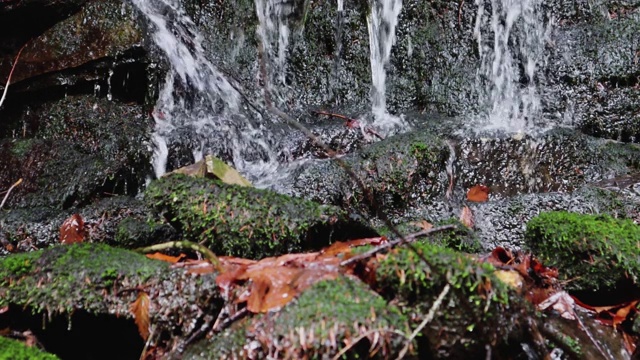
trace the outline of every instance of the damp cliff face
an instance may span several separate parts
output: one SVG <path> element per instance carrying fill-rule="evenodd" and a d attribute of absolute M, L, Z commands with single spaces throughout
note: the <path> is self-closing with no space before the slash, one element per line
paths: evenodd
<path fill-rule="evenodd" d="M 638 76 L 640 70 L 638 29 L 640 18 L 637 4 L 604 3 L 594 8 L 583 1 L 539 3 L 527 1 L 512 9 L 497 1 L 480 4 L 406 1 L 399 12 L 394 2 L 336 4 L 328 1 L 306 2 L 241 1 L 236 3 L 161 1 L 113 1 L 5 2 L 0 13 L 3 46 L 0 50 L 0 79 L 7 79 L 19 51 L 8 94 L 0 110 L 0 189 L 6 189 L 18 179 L 24 179 L 7 200 L 5 208 L 50 208 L 71 211 L 111 196 L 136 196 L 148 179 L 213 153 L 236 167 L 259 184 L 327 203 L 344 205 L 351 196 L 342 194 L 350 185 L 339 176 L 325 177 L 327 165 L 313 161 L 327 156 L 314 143 L 285 125 L 267 109 L 273 105 L 297 117 L 340 153 L 367 157 L 367 152 L 357 153 L 376 138 L 312 111 L 330 111 L 373 124 L 376 100 L 395 120 L 401 115 L 425 136 L 438 138 L 429 148 L 448 138 L 448 156 L 433 164 L 403 164 L 408 168 L 427 168 L 428 184 L 399 190 L 392 202 L 403 208 L 416 199 L 437 199 L 448 189 L 462 191 L 476 183 L 485 183 L 504 196 L 555 191 L 568 192 L 588 183 L 634 172 L 638 163 L 618 159 L 616 154 L 636 154 L 636 148 L 614 149 L 593 141 L 572 141 L 575 135 L 551 136 L 509 140 L 499 136 L 490 142 L 471 135 L 504 109 L 509 113 L 496 128 L 516 130 L 569 126 L 592 136 L 637 143 L 640 126 Z M 514 110 L 524 129 L 509 123 Z M 382 182 L 380 196 L 388 196 L 389 185 Z M 401 178 L 417 179 L 413 172 Z M 301 168 L 289 165 L 308 161 Z"/>
<path fill-rule="evenodd" d="M 72 215 L 84 218 L 86 249 L 77 254 L 109 252 L 107 273 L 97 267 L 95 273 L 128 288 L 144 282 L 129 282 L 133 254 L 104 245 L 128 249 L 181 239 L 195 239 L 221 255 L 272 256 L 285 252 L 315 250 L 331 241 L 394 234 L 386 218 L 405 234 L 433 225 L 457 223 L 460 231 L 433 239 L 464 252 L 488 253 L 498 246 L 511 249 L 534 249 L 526 224 L 540 213 L 553 210 L 612 216 L 631 228 L 640 221 L 640 3 L 636 1 L 534 1 L 466 0 L 458 2 L 407 0 L 354 1 L 260 0 L 218 1 L 174 0 L 0 0 L 0 90 L 8 93 L 0 105 L 0 251 L 17 282 L 27 280 L 25 292 L 44 284 L 35 275 L 57 283 L 58 277 L 39 270 L 52 268 L 47 256 L 33 269 L 34 278 L 24 278 L 25 259 L 67 252 L 58 244 L 61 224 Z M 317 318 L 317 294 L 356 308 L 334 322 L 342 334 L 367 312 L 368 325 L 383 324 L 388 311 L 394 331 L 405 328 L 405 315 L 413 314 L 416 299 L 423 315 L 434 297 L 417 298 L 410 291 L 434 284 L 406 248 L 398 259 L 407 268 L 398 272 L 392 256 L 379 295 L 363 284 L 348 298 L 339 283 L 312 290 L 292 310 Z M 214 279 L 189 276 L 164 282 L 175 271 L 156 270 L 158 298 L 172 297 L 171 309 L 187 311 L 178 323 L 162 320 L 176 338 L 193 339 L 188 331 L 216 321 L 205 317 L 219 310 L 222 300 L 199 292 L 197 308 L 181 305 L 199 285 L 215 290 Z M 175 176 L 156 181 L 164 173 L 192 163 L 211 153 L 231 165 L 261 189 L 247 189 Z M 269 321 L 269 316 L 244 319 L 201 350 L 235 353 Z M 419 246 L 440 265 L 463 265 L 452 274 L 489 276 L 464 254 Z M 499 305 L 493 322 L 487 323 L 486 342 L 506 331 L 514 318 Z M 464 336 L 456 353 L 484 356 L 484 347 L 465 347 L 469 326 L 456 327 Z M 466 192 L 479 185 L 490 193 L 486 202 L 470 201 Z M 112 294 L 118 309 L 126 309 L 134 293 Z M 478 286 L 468 282 L 455 297 L 472 300 Z M 442 358 L 449 354 L 440 330 L 427 347 L 443 348 Z M 303 124 L 332 150 L 328 150 L 290 123 Z M 288 314 L 272 333 L 292 334 Z M 24 307 L 32 302 L 16 292 L 10 303 Z M 99 304 L 100 290 L 91 292 L 86 308 Z M 82 292 L 87 279 L 78 275 L 73 289 Z M 362 309 L 362 297 L 376 302 L 376 309 Z M 400 318 L 391 303 L 410 307 Z M 55 274 L 64 274 L 69 264 L 56 262 Z M 523 347 L 518 330 L 509 346 Z M 240 341 L 217 343 L 228 336 Z M 530 311 L 518 305 L 510 311 Z M 622 344 L 610 347 L 617 354 Z"/>

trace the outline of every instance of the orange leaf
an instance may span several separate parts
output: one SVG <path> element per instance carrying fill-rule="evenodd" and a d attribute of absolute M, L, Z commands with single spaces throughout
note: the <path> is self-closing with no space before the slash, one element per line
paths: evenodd
<path fill-rule="evenodd" d="M 145 342 L 149 336 L 149 329 L 150 325 L 149 314 L 150 301 L 147 293 L 140 291 L 137 298 L 130 306 L 130 311 L 133 315 L 140 334 Z"/>
<path fill-rule="evenodd" d="M 481 185 L 476 185 L 472 187 L 468 190 L 467 196 L 467 200 L 475 202 L 484 202 L 488 200 L 488 195 L 490 191 L 490 190 L 487 186 Z"/>
<path fill-rule="evenodd" d="M 470 229 L 474 227 L 474 218 L 473 214 L 471 210 L 468 206 L 464 206 L 462 210 L 460 215 L 460 219 L 461 223 Z"/>
<path fill-rule="evenodd" d="M 157 252 L 150 254 L 146 254 L 146 257 L 157 260 L 168 262 L 172 264 L 174 264 L 178 262 L 186 257 L 186 255 L 181 253 L 180 255 L 176 257 L 163 254 L 159 252 Z"/>
<path fill-rule="evenodd" d="M 248 310 L 254 313 L 262 313 L 278 309 L 285 305 L 294 298 L 298 294 L 290 284 L 294 278 L 301 271 L 298 269 L 275 266 L 273 267 L 263 268 L 250 274 L 252 282 L 249 296 L 247 300 L 247 306 Z"/>
<path fill-rule="evenodd" d="M 64 221 L 60 228 L 60 243 L 65 244 L 80 243 L 84 241 L 85 234 L 84 227 L 84 222 L 81 216 L 76 213 Z"/>

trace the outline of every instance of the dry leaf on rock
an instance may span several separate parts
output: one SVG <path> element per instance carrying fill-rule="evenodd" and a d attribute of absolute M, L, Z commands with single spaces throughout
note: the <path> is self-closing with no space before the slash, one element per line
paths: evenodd
<path fill-rule="evenodd" d="M 84 241 L 85 233 L 84 226 L 84 222 L 81 216 L 76 213 L 64 221 L 60 228 L 60 237 L 59 239 L 60 243 L 65 244 L 80 243 Z"/>
<path fill-rule="evenodd" d="M 178 256 L 172 256 L 163 254 L 159 252 L 157 252 L 150 254 L 146 254 L 146 257 L 152 259 L 168 262 L 172 264 L 174 264 L 186 258 L 186 254 L 181 254 Z"/>
<path fill-rule="evenodd" d="M 488 197 L 490 190 L 487 186 L 483 185 L 475 185 L 468 190 L 467 195 L 467 199 L 468 201 L 479 202 L 486 202 L 488 199 Z"/>
<path fill-rule="evenodd" d="M 474 219 L 473 214 L 471 210 L 468 206 L 464 206 L 462 210 L 460 215 L 460 219 L 461 223 L 470 229 L 474 227 Z"/>
<path fill-rule="evenodd" d="M 433 224 L 432 224 L 427 221 L 423 219 L 423 220 L 412 222 L 410 224 L 420 228 L 423 230 L 430 230 L 432 227 L 433 229 Z"/>
<path fill-rule="evenodd" d="M 148 294 L 146 292 L 140 291 L 137 298 L 130 306 L 130 311 L 134 317 L 137 326 L 140 334 L 144 341 L 146 341 L 149 335 L 149 328 L 150 324 L 149 315 L 150 302 Z"/>

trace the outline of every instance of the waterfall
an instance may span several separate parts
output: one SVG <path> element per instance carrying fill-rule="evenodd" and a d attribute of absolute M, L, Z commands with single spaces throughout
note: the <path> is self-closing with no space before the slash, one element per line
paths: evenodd
<path fill-rule="evenodd" d="M 286 73 L 287 53 L 290 31 L 286 19 L 293 11 L 293 5 L 280 0 L 255 0 L 256 11 L 259 22 L 257 33 L 261 41 L 263 61 L 267 64 L 265 84 L 265 88 L 271 97 L 274 97 L 273 101 L 284 102 L 279 90 L 286 85 Z"/>
<path fill-rule="evenodd" d="M 198 32 L 195 25 L 177 0 L 131 0 L 147 19 L 156 44 L 166 55 L 171 67 L 153 113 L 156 124 L 152 137 L 154 144 L 153 166 L 157 177 L 165 173 L 172 143 L 187 139 L 195 161 L 200 160 L 205 152 L 222 154 L 232 159 L 236 168 L 240 171 L 252 175 L 273 171 L 273 167 L 277 166 L 276 157 L 270 149 L 268 135 L 261 124 L 248 116 L 241 111 L 240 94 L 217 68 L 208 60 L 202 45 L 202 37 Z"/>
<path fill-rule="evenodd" d="M 386 72 L 385 67 L 389 61 L 392 47 L 395 43 L 396 39 L 395 33 L 399 15 L 402 7 L 402 0 L 371 0 L 371 11 L 368 15 L 367 20 L 369 37 L 372 86 L 371 94 L 372 110 L 375 119 L 373 125 L 387 132 L 395 128 L 406 128 L 406 124 L 402 118 L 393 116 L 387 113 L 386 104 Z"/>
<path fill-rule="evenodd" d="M 474 34 L 477 40 L 481 62 L 478 74 L 478 87 L 482 92 L 480 97 L 485 104 L 486 112 L 481 115 L 480 123 L 483 130 L 503 130 L 509 132 L 533 132 L 542 122 L 540 95 L 536 85 L 536 70 L 543 62 L 544 43 L 548 35 L 548 28 L 545 26 L 541 0 L 490 0 L 491 16 L 486 18 L 485 0 L 475 0 L 478 7 Z M 487 32 L 484 38 L 482 31 Z"/>

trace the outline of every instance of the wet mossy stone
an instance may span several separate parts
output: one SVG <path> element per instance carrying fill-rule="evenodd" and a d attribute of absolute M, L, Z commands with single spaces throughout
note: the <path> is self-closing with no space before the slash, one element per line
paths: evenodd
<path fill-rule="evenodd" d="M 161 214 L 177 229 L 182 232 L 182 237 L 186 240 L 202 242 L 218 255 L 227 255 L 251 258 L 258 258 L 321 248 L 336 240 L 372 236 L 375 232 L 358 222 L 350 220 L 345 212 L 336 207 L 324 205 L 275 193 L 271 191 L 225 184 L 218 180 L 190 177 L 179 174 L 173 174 L 152 182 L 146 190 L 145 199 L 149 206 Z"/>
<path fill-rule="evenodd" d="M 374 201 L 372 201 L 336 161 L 313 163 L 298 175 L 294 187 L 294 192 L 302 197 L 325 203 L 329 203 L 354 210 L 364 214 L 376 215 L 382 213 L 390 217 L 397 216 L 414 204 L 424 202 L 429 203 L 434 199 L 445 194 L 448 183 L 446 172 L 446 164 L 450 154 L 450 150 L 445 141 L 426 130 L 418 130 L 414 132 L 389 137 L 343 159 L 368 189 Z"/>
<path fill-rule="evenodd" d="M 38 251 L 16 254 L 0 259 L 0 306 L 11 304 L 29 306 L 36 312 L 44 310 L 64 312 L 76 309 L 83 309 L 92 313 L 108 313 L 110 306 L 122 301 L 111 291 L 126 283 L 128 288 L 143 285 L 153 277 L 158 277 L 169 272 L 167 263 L 153 260 L 127 250 L 119 249 L 99 244 L 75 244 L 66 246 L 61 245 Z"/>
<path fill-rule="evenodd" d="M 495 276 L 495 268 L 489 264 L 480 262 L 468 255 L 437 245 L 422 242 L 413 244 L 411 248 L 400 248 L 392 251 L 380 263 L 376 271 L 377 285 L 378 291 L 390 300 L 402 304 L 402 309 L 413 318 L 423 319 L 447 284 L 451 285 L 450 290 L 435 314 L 434 319 L 422 331 L 421 353 L 426 352 L 434 358 L 462 358 L 485 353 L 485 344 L 503 344 L 510 338 L 520 338 L 518 327 L 523 314 L 530 312 L 529 307 L 517 294 Z M 445 333 L 440 330 L 447 328 Z"/>
<path fill-rule="evenodd" d="M 525 237 L 526 244 L 544 264 L 559 267 L 560 280 L 572 280 L 566 282 L 565 288 L 574 291 L 611 290 L 620 285 L 632 283 L 637 286 L 640 273 L 640 264 L 638 260 L 640 253 L 640 227 L 629 220 L 616 219 L 606 215 L 585 215 L 561 211 L 541 213 L 528 222 Z"/>
<path fill-rule="evenodd" d="M 147 293 L 152 310 L 149 314 L 149 322 L 158 338 L 176 338 L 192 332 L 198 324 L 197 320 L 204 312 L 217 314 L 223 302 L 215 282 L 216 274 L 192 274 L 182 269 L 172 269 L 168 263 L 150 259 L 143 255 L 103 244 L 82 243 L 70 245 L 60 245 L 37 251 L 11 255 L 0 259 L 0 307 L 9 306 L 8 313 L 16 324 L 32 323 L 29 313 L 55 323 L 57 319 L 67 319 L 71 328 L 72 318 L 77 314 L 94 319 L 97 323 L 106 317 L 114 317 L 131 321 L 135 329 L 131 307 L 142 291 Z M 47 322 L 36 321 L 44 327 L 37 332 L 48 331 Z"/>
<path fill-rule="evenodd" d="M 447 225 L 455 225 L 456 229 L 433 233 L 423 239 L 417 240 L 420 242 L 425 242 L 446 247 L 458 251 L 468 253 L 480 253 L 483 249 L 480 240 L 475 232 L 463 224 L 458 219 L 453 218 L 437 222 L 432 226 L 437 227 Z M 424 230 L 419 221 L 415 221 L 400 224 L 395 228 L 404 236 Z M 392 238 L 397 238 L 396 234 L 387 227 L 383 226 L 384 227 L 376 229 L 380 234 Z"/>
<path fill-rule="evenodd" d="M 368 358 L 370 353 L 375 358 L 396 358 L 405 344 L 409 331 L 407 319 L 396 306 L 390 305 L 381 297 L 360 281 L 345 277 L 340 277 L 335 280 L 324 280 L 317 283 L 302 293 L 298 299 L 284 307 L 281 311 L 254 316 L 218 335 L 211 340 L 205 340 L 188 349 L 183 359 L 240 358 L 264 358 L 276 354 L 282 358 L 315 358 L 319 359 L 332 358 L 358 337 L 363 335 L 363 341 L 358 343 L 346 352 L 345 358 Z"/>
<path fill-rule="evenodd" d="M 56 356 L 42 351 L 35 347 L 29 347 L 21 342 L 0 336 L 0 360 L 55 360 L 60 359 Z"/>

